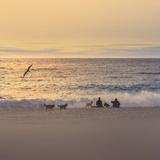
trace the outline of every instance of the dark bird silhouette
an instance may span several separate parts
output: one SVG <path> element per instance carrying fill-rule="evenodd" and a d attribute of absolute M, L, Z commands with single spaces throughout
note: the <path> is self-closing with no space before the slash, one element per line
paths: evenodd
<path fill-rule="evenodd" d="M 30 72 L 30 70 L 33 65 L 34 64 L 30 65 L 24 73 L 22 78 L 26 78 L 25 77 L 28 72 Z"/>

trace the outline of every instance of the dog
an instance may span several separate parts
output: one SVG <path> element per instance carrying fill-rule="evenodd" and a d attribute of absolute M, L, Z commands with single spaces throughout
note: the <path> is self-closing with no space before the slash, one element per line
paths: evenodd
<path fill-rule="evenodd" d="M 93 106 L 93 101 L 90 102 L 86 104 L 86 108 L 92 108 Z"/>
<path fill-rule="evenodd" d="M 44 104 L 44 105 L 46 109 L 47 112 L 47 110 L 51 110 L 56 106 L 54 104 L 50 105 L 48 105 Z"/>
<path fill-rule="evenodd" d="M 63 105 L 59 105 L 57 106 L 61 109 L 60 110 L 64 109 L 65 110 L 68 105 L 69 104 L 65 104 Z"/>
<path fill-rule="evenodd" d="M 111 106 L 109 104 L 105 102 L 104 104 L 104 108 L 105 107 L 107 108 Z"/>

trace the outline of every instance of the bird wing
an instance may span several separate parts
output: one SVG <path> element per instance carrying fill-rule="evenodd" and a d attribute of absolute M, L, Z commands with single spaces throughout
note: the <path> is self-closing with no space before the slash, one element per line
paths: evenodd
<path fill-rule="evenodd" d="M 27 70 L 29 71 L 33 65 L 33 64 L 29 66 Z"/>
<path fill-rule="evenodd" d="M 33 65 L 33 64 L 29 66 L 23 75 L 23 79 L 26 75 L 30 70 Z"/>

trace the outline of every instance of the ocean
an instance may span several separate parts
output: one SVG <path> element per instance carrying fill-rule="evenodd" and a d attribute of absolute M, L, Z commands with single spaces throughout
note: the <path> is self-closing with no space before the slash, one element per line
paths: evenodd
<path fill-rule="evenodd" d="M 121 107 L 149 107 L 160 106 L 160 59 L 50 59 L 45 58 L 43 59 L 11 59 L 5 58 L 0 60 L 0 107 L 40 107 L 44 104 L 61 104 L 68 103 L 70 107 L 85 107 L 85 103 L 93 100 L 94 104 L 98 97 L 101 97 L 103 101 L 109 103 L 117 97 L 121 103 Z M 32 64 L 31 72 L 27 74 L 25 78 L 22 77 L 27 67 Z"/>

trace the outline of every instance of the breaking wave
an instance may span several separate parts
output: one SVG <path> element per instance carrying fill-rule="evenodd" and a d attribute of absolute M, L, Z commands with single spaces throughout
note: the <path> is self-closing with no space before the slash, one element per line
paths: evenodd
<path fill-rule="evenodd" d="M 160 105 L 160 92 L 154 92 L 142 91 L 138 93 L 137 92 L 133 93 L 127 93 L 129 92 L 123 93 L 118 92 L 116 93 L 109 93 L 101 97 L 103 101 L 104 102 L 111 103 L 109 102 L 115 98 L 118 98 L 121 103 L 121 107 L 159 107 Z M 0 99 L 0 107 L 6 108 L 19 107 L 34 107 L 36 108 L 45 106 L 43 105 L 45 104 L 54 104 L 56 105 L 63 104 L 67 103 L 69 105 L 68 108 L 85 108 L 85 104 L 90 101 L 92 100 L 95 103 L 97 99 L 97 97 L 92 97 L 94 98 L 84 98 L 68 100 L 60 99 L 53 100 L 47 99 L 5 99 L 6 98 Z"/>
<path fill-rule="evenodd" d="M 144 75 L 142 74 L 146 75 L 144 74 L 149 75 L 160 75 L 160 72 L 140 72 L 136 74 L 141 74 Z"/>
<path fill-rule="evenodd" d="M 147 91 L 151 91 L 149 92 L 155 91 L 159 91 L 160 89 L 160 85 L 155 83 L 151 84 L 153 83 L 147 84 L 139 83 L 139 84 L 123 85 L 114 85 L 98 84 L 90 84 L 84 85 L 74 86 L 70 86 L 69 90 L 70 88 L 71 90 L 75 89 L 86 90 L 92 89 L 97 91 L 106 90 L 104 91 L 117 92 L 130 92 L 135 91 L 133 92 Z"/>

